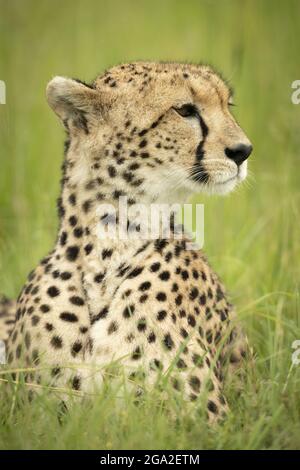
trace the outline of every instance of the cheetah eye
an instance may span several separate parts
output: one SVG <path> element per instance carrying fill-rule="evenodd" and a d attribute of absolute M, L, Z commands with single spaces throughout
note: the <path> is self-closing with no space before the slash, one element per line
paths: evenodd
<path fill-rule="evenodd" d="M 185 117 L 194 117 L 198 116 L 198 112 L 196 107 L 192 104 L 186 104 L 178 108 L 174 107 L 174 109 L 180 116 Z"/>

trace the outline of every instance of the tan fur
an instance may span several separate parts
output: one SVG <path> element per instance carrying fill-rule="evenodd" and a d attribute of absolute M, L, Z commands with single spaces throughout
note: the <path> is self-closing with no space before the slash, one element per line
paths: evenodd
<path fill-rule="evenodd" d="M 7 340 L 13 328 L 15 321 L 16 302 L 5 297 L 1 297 L 0 300 L 0 340 L 5 341 Z"/>
<path fill-rule="evenodd" d="M 250 145 L 248 140 L 230 113 L 228 106 L 231 98 L 228 88 L 221 78 L 208 67 L 184 64 L 133 63 L 115 67 L 97 78 L 90 87 L 71 79 L 56 77 L 48 84 L 47 93 L 49 104 L 63 121 L 69 136 L 69 144 L 65 159 L 62 194 L 59 204 L 61 221 L 57 240 L 53 250 L 32 273 L 18 300 L 16 325 L 9 339 L 8 358 L 11 363 L 23 362 L 27 365 L 46 363 L 53 367 L 53 377 L 66 381 L 66 375 L 59 368 L 65 363 L 90 364 L 105 368 L 111 361 L 120 361 L 128 377 L 142 367 L 149 384 L 154 383 L 159 369 L 164 374 L 175 360 L 175 365 L 169 379 L 193 401 L 197 398 L 207 380 L 211 381 L 208 397 L 208 412 L 210 416 L 220 416 L 227 408 L 223 387 L 224 361 L 231 356 L 232 363 L 238 363 L 247 350 L 246 340 L 235 326 L 233 309 L 227 300 L 222 286 L 201 251 L 187 249 L 185 240 L 119 240 L 98 240 L 97 225 L 105 213 L 104 202 L 117 207 L 119 195 L 126 195 L 132 203 L 182 202 L 193 192 L 204 191 L 222 193 L 232 190 L 246 174 L 246 161 L 239 167 L 225 155 L 224 149 L 240 143 Z M 196 117 L 184 118 L 176 110 L 188 102 L 197 107 L 210 132 L 204 140 L 203 128 Z M 204 150 L 198 175 L 207 174 L 205 182 L 192 179 L 190 171 L 195 167 L 197 148 L 202 140 Z M 90 390 L 90 374 L 78 371 L 72 383 L 74 389 Z M 96 381 L 101 382 L 104 376 L 96 374 Z"/>

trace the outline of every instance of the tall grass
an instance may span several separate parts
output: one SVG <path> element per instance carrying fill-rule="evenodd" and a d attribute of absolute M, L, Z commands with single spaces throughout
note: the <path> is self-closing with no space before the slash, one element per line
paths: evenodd
<path fill-rule="evenodd" d="M 19 404 L 22 388 L 12 386 L 11 393 L 0 405 L 0 448 L 300 448 L 300 366 L 291 367 L 292 342 L 300 337 L 299 276 L 300 237 L 297 228 L 300 215 L 299 166 L 300 135 L 299 130 L 300 106 L 293 105 L 290 98 L 292 81 L 299 78 L 299 41 L 300 3 L 296 0 L 200 0 L 116 0 L 112 1 L 48 0 L 0 0 L 0 77 L 7 85 L 7 104 L 0 107 L 0 290 L 11 296 L 17 295 L 29 271 L 51 247 L 57 226 L 55 203 L 59 188 L 63 132 L 43 97 L 47 81 L 56 74 L 91 80 L 98 73 L 116 63 L 139 59 L 207 62 L 216 65 L 235 87 L 236 116 L 254 144 L 254 153 L 250 163 L 251 176 L 243 188 L 226 198 L 196 196 L 195 201 L 205 203 L 205 250 L 214 267 L 224 280 L 257 355 L 256 366 L 239 398 L 229 394 L 233 413 L 222 426 L 210 432 L 201 418 L 195 422 L 181 410 L 185 408 L 171 400 L 169 405 L 178 417 L 175 424 L 167 411 L 162 411 L 158 397 L 149 395 L 138 408 L 129 396 L 124 407 L 118 408 L 113 391 L 73 410 L 58 423 L 56 408 L 48 391 L 32 403 Z"/>

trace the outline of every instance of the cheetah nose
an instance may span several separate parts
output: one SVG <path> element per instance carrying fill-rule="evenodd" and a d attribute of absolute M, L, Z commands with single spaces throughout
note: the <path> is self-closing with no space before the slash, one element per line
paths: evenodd
<path fill-rule="evenodd" d="M 225 152 L 226 156 L 234 161 L 238 166 L 249 157 L 251 153 L 253 148 L 251 144 L 248 145 L 244 144 L 238 144 L 238 145 L 232 148 L 227 147 L 225 148 Z"/>

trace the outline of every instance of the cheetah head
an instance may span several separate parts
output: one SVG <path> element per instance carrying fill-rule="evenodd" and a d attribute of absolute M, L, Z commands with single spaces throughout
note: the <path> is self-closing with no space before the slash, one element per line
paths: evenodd
<path fill-rule="evenodd" d="M 232 98 L 230 90 L 220 76 L 207 66 L 167 63 L 141 63 L 122 64 L 100 75 L 90 86 L 78 80 L 59 77 L 54 78 L 47 87 L 48 102 L 63 122 L 70 137 L 69 164 L 74 168 L 71 178 L 78 184 L 101 179 L 107 187 L 106 191 L 118 188 L 118 192 L 140 200 L 144 197 L 152 201 L 175 201 L 194 192 L 204 192 L 224 194 L 233 190 L 247 176 L 247 159 L 253 149 L 250 142 L 230 112 Z"/>

